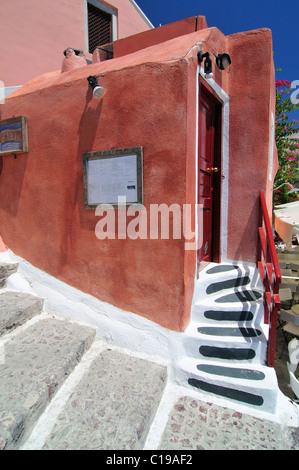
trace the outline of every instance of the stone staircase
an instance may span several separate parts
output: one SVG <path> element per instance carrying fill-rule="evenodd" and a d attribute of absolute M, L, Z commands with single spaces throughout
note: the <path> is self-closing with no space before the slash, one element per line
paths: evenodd
<path fill-rule="evenodd" d="M 126 449 L 135 450 L 142 449 L 163 394 L 166 383 L 166 368 L 159 364 L 127 355 L 97 339 L 95 329 L 89 325 L 43 313 L 43 300 L 31 294 L 13 291 L 6 288 L 6 282 L 9 276 L 17 270 L 17 265 L 1 263 L 0 270 L 0 450 L 30 449 L 35 450 L 59 450 Z"/>
<path fill-rule="evenodd" d="M 258 271 L 253 267 L 246 267 L 242 265 L 218 264 L 210 263 L 201 273 L 196 285 L 195 298 L 192 309 L 192 320 L 185 333 L 184 343 L 180 352 L 175 366 L 177 376 L 182 383 L 187 383 L 191 388 L 236 402 L 271 413 L 275 413 L 279 388 L 275 371 L 265 365 L 268 333 L 268 326 L 264 324 L 263 317 L 264 312 L 263 303 L 263 288 Z"/>
<path fill-rule="evenodd" d="M 265 365 L 268 328 L 263 322 L 262 284 L 258 272 L 252 267 L 210 263 L 201 273 L 196 285 L 191 322 L 186 331 L 175 335 L 169 332 L 169 341 L 172 357 L 169 367 L 125 353 L 123 349 L 99 340 L 93 325 L 44 311 L 44 301 L 34 294 L 17 291 L 11 275 L 17 271 L 19 265 L 8 262 L 0 265 L 0 449 L 57 450 L 80 449 L 141 450 L 152 433 L 152 423 L 156 431 L 156 415 L 158 409 L 163 423 L 165 411 L 161 409 L 161 400 L 166 410 L 169 405 L 165 395 L 177 385 L 209 402 L 216 398 L 226 407 L 249 409 L 268 415 L 276 413 L 279 391 L 275 371 Z"/>

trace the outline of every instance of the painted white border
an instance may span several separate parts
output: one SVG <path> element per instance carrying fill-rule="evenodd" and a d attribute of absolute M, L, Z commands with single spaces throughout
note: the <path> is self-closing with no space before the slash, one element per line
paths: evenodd
<path fill-rule="evenodd" d="M 135 8 L 146 23 L 149 27 L 153 29 L 155 28 L 154 26 L 148 18 L 141 9 L 136 3 L 134 0 L 129 0 L 131 3 Z"/>
<path fill-rule="evenodd" d="M 97 338 L 105 342 L 138 354 L 140 357 L 149 358 L 154 362 L 167 365 L 176 353 L 183 333 L 169 330 L 145 318 L 102 301 L 73 287 L 57 279 L 32 265 L 9 250 L 0 254 L 0 262 L 13 263 L 18 263 L 18 271 L 10 276 L 7 282 L 7 289 L 27 293 L 44 299 L 44 312 L 58 318 L 64 318 L 89 324 L 95 328 Z"/>
<path fill-rule="evenodd" d="M 273 113 L 271 113 L 270 133 L 269 155 L 269 180 L 272 181 L 273 166 L 274 154 L 274 150 L 275 130 L 275 122 Z"/>
<path fill-rule="evenodd" d="M 195 154 L 195 173 L 196 177 L 195 192 L 195 207 L 197 207 L 198 199 L 198 160 L 199 132 L 198 134 L 199 126 L 199 66 L 197 67 L 196 84 L 196 119 L 195 123 L 196 127 L 195 132 L 196 137 Z M 198 222 L 198 212 L 199 211 L 195 210 L 195 217 L 196 239 L 196 259 L 195 280 L 195 284 L 198 277 L 198 271 L 197 254 L 199 247 L 199 242 L 198 235 L 199 231 Z M 195 293 L 195 288 L 194 291 Z"/>
<path fill-rule="evenodd" d="M 112 41 L 116 41 L 118 39 L 117 18 L 117 14 L 116 10 L 113 9 L 101 2 L 97 0 L 84 0 L 84 20 L 85 42 L 85 51 L 89 51 L 88 28 L 88 4 L 91 4 L 101 10 L 111 15 L 112 17 Z"/>
<path fill-rule="evenodd" d="M 228 232 L 228 207 L 229 185 L 229 97 L 221 87 L 211 78 L 207 79 L 204 73 L 204 69 L 200 66 L 198 66 L 197 73 L 197 88 L 196 92 L 197 106 L 196 124 L 197 128 L 196 133 L 196 201 L 197 203 L 198 173 L 198 118 L 199 96 L 199 75 L 203 78 L 215 92 L 223 104 L 222 123 L 222 141 L 221 156 L 222 160 L 221 165 L 222 176 L 221 193 L 221 226 L 220 230 L 221 248 L 220 255 L 222 263 L 228 261 L 227 256 L 227 250 L 228 240 L 227 236 Z M 197 277 L 197 271 L 196 273 L 196 279 Z"/>

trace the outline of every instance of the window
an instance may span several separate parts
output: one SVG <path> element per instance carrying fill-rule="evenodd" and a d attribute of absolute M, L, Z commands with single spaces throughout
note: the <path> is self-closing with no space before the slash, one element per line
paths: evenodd
<path fill-rule="evenodd" d="M 113 40 L 112 35 L 112 15 L 98 8 L 89 2 L 87 6 L 88 20 L 88 36 L 89 52 L 93 53 L 97 46 L 102 45 L 109 43 Z"/>
<path fill-rule="evenodd" d="M 101 45 L 106 44 L 112 41 L 112 18 L 110 14 L 98 9 L 98 8 L 89 3 L 88 4 L 88 36 L 89 52 L 92 54 L 96 47 Z"/>
<path fill-rule="evenodd" d="M 84 11 L 85 33 L 85 50 L 92 54 L 97 46 L 102 46 L 110 43 L 118 39 L 117 15 L 117 11 L 106 3 L 104 3 L 98 0 L 84 0 Z"/>

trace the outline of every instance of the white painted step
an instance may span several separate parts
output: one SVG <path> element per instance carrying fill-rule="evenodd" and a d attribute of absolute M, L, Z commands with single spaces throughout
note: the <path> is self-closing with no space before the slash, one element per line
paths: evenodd
<path fill-rule="evenodd" d="M 250 283 L 245 285 L 250 289 L 263 290 L 263 286 L 261 278 L 259 272 L 256 267 L 249 266 L 237 265 L 225 263 L 222 264 L 210 263 L 206 268 L 199 273 L 199 277 L 196 283 L 195 292 L 195 298 L 197 298 L 197 293 L 201 294 L 205 293 L 208 286 L 213 283 L 217 283 L 221 281 L 225 282 L 229 280 L 235 280 L 236 286 L 242 284 L 242 278 L 248 276 L 250 279 Z"/>
<path fill-rule="evenodd" d="M 175 366 L 177 380 L 183 385 L 196 389 L 203 393 L 214 394 L 229 400 L 238 401 L 254 407 L 261 407 L 264 411 L 275 412 L 278 393 L 277 379 L 274 369 L 270 369 L 265 365 L 269 327 L 264 324 L 264 309 L 263 300 L 264 290 L 259 272 L 256 268 L 251 266 L 210 263 L 200 274 L 196 283 L 194 300 L 192 307 L 192 320 L 185 333 Z"/>
<path fill-rule="evenodd" d="M 196 358 L 183 357 L 175 364 L 176 376 L 176 380 L 180 385 L 198 389 L 202 392 L 208 392 L 234 401 L 243 402 L 250 406 L 257 408 L 261 408 L 265 411 L 270 412 L 275 412 L 278 391 L 277 379 L 274 369 L 258 364 L 248 364 L 243 365 L 231 364 L 224 364 L 219 361 L 210 362 L 203 359 Z M 252 377 L 259 378 L 254 380 Z"/>
<path fill-rule="evenodd" d="M 219 303 L 215 301 L 216 296 L 209 297 L 202 295 L 202 297 L 192 304 L 192 321 L 205 322 L 212 319 L 212 312 L 222 312 L 215 316 L 215 321 L 222 322 L 221 318 L 226 318 L 230 317 L 236 321 L 254 321 L 255 325 L 263 323 L 264 319 L 264 307 L 262 298 L 254 302 L 233 302 Z M 225 312 L 231 312 L 231 315 L 224 315 Z M 207 314 L 204 312 L 210 312 Z M 230 321 L 229 319 L 224 321 Z"/>
<path fill-rule="evenodd" d="M 257 305 L 245 307 L 239 306 L 229 306 L 225 308 L 209 304 L 198 303 L 198 304 L 192 306 L 192 319 L 197 322 L 203 325 L 208 324 L 210 325 L 229 326 L 253 325 L 257 327 L 263 323 L 264 317 L 264 306 L 259 304 Z"/>
<path fill-rule="evenodd" d="M 229 318 L 228 313 L 225 317 L 224 312 L 231 313 L 230 317 L 235 319 L 235 321 L 249 321 L 254 320 L 255 325 L 263 322 L 263 290 L 260 277 L 256 269 L 251 267 L 245 267 L 238 265 L 237 268 L 233 265 L 211 263 L 200 275 L 196 283 L 194 299 L 192 307 L 192 320 L 202 322 L 206 322 L 206 316 L 211 317 L 211 312 L 218 312 L 218 318 L 221 318 L 220 311 L 224 318 Z M 220 271 L 225 268 L 225 271 Z M 213 274 L 208 273 L 213 272 Z"/>
<path fill-rule="evenodd" d="M 229 288 L 210 294 L 207 294 L 206 291 L 201 291 L 198 296 L 194 302 L 194 305 L 213 305 L 218 308 L 220 307 L 225 309 L 230 308 L 242 308 L 250 306 L 256 304 L 263 304 L 263 292 L 260 290 L 255 288 L 251 289 L 246 286 L 239 286 L 241 287 Z M 206 286 L 208 287 L 212 285 Z"/>
<path fill-rule="evenodd" d="M 182 341 L 182 354 L 192 358 L 205 358 L 210 357 L 211 360 L 217 359 L 223 362 L 236 362 L 236 363 L 249 361 L 255 363 L 264 363 L 266 355 L 267 341 L 264 333 L 260 328 L 262 334 L 259 336 L 245 338 L 242 336 L 224 336 L 204 334 L 199 332 L 198 329 L 204 327 L 198 323 L 192 322 L 186 331 Z M 241 359 L 237 359 L 240 355 L 245 356 Z M 210 328 L 205 325 L 204 328 L 208 328 Z M 223 355 L 223 358 L 219 357 Z"/>

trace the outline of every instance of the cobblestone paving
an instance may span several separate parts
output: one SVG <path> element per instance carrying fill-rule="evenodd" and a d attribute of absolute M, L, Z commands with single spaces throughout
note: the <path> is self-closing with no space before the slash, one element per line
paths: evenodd
<path fill-rule="evenodd" d="M 205 403 L 189 397 L 183 397 L 178 400 L 172 411 L 168 422 L 162 437 L 160 445 L 160 450 L 283 450 L 298 450 L 298 429 L 285 427 L 270 421 L 261 420 L 226 408 L 219 407 L 213 404 Z"/>
<path fill-rule="evenodd" d="M 125 355 L 108 349 L 101 354 L 94 362 L 72 395 L 58 419 L 52 434 L 42 450 L 136 450 L 141 449 L 148 433 L 152 421 L 156 412 L 165 386 L 166 374 L 166 369 L 159 365 Z"/>

